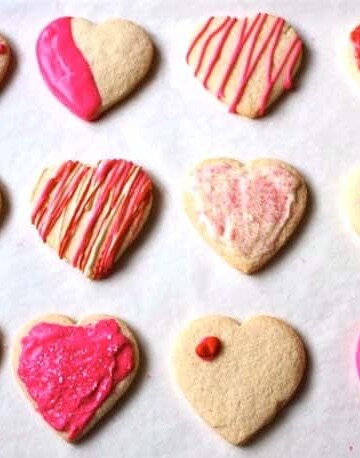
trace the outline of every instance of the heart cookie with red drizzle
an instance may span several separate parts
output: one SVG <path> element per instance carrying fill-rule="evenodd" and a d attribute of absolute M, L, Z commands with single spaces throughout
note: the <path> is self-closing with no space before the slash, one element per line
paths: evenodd
<path fill-rule="evenodd" d="M 53 94 L 76 115 L 86 120 L 90 121 L 95 119 L 129 94 L 144 79 L 150 68 L 154 54 L 151 40 L 148 34 L 139 26 L 129 21 L 122 19 L 113 19 L 98 25 L 82 18 L 62 17 L 53 21 L 44 28 L 38 39 L 36 48 L 38 64 L 44 80 Z"/>
<path fill-rule="evenodd" d="M 307 189 L 304 179 L 294 168 L 285 162 L 273 159 L 259 159 L 243 164 L 235 160 L 222 158 L 206 160 L 196 166 L 186 179 L 184 194 L 184 207 L 191 221 L 206 241 L 234 267 L 246 273 L 251 273 L 260 269 L 272 258 L 291 236 L 299 223 L 305 211 L 307 198 Z"/>
<path fill-rule="evenodd" d="M 146 172 L 140 167 L 128 161 L 120 159 L 101 160 L 95 168 L 76 161 L 68 161 L 56 167 L 45 169 L 35 186 L 32 197 L 33 206 L 32 222 L 36 227 L 42 239 L 57 251 L 60 258 L 64 258 L 92 279 L 98 279 L 104 277 L 110 273 L 116 261 L 138 235 L 148 216 L 152 205 L 152 183 Z"/>
<path fill-rule="evenodd" d="M 260 117 L 264 115 L 271 104 L 285 91 L 293 88 L 293 78 L 300 66 L 302 55 L 302 41 L 292 27 L 282 18 L 259 12 L 254 18 L 239 19 L 235 17 L 211 17 L 200 26 L 189 47 L 186 58 L 188 64 L 194 71 L 195 76 L 201 81 L 204 87 L 229 106 L 229 111 L 252 118 Z"/>
<path fill-rule="evenodd" d="M 130 386 L 136 374 L 139 364 L 139 352 L 135 338 L 124 322 L 110 316 L 102 315 L 90 316 L 76 324 L 70 318 L 60 315 L 49 315 L 27 324 L 19 333 L 14 346 L 13 361 L 16 378 L 26 396 L 48 424 L 68 441 L 76 441 L 85 435 L 115 404 Z"/>
<path fill-rule="evenodd" d="M 241 323 L 231 318 L 223 316 L 207 316 L 191 322 L 178 338 L 173 353 L 173 365 L 176 381 L 186 398 L 198 414 L 217 432 L 226 440 L 235 445 L 243 444 L 253 437 L 256 433 L 273 419 L 277 414 L 292 398 L 304 377 L 307 359 L 305 349 L 301 339 L 292 327 L 280 319 L 267 316 L 256 316 Z M 209 343 L 209 338 L 220 343 L 215 346 L 208 347 L 204 354 L 198 347 Z M 209 348 L 218 350 L 214 353 L 209 353 Z"/>
<path fill-rule="evenodd" d="M 10 48 L 8 43 L 4 37 L 0 35 L 0 83 L 1 83 L 5 76 L 9 67 L 11 56 Z"/>
<path fill-rule="evenodd" d="M 358 25 L 352 29 L 348 36 L 347 45 L 345 56 L 347 61 L 347 65 L 354 80 L 356 82 L 360 85 L 360 25 Z"/>

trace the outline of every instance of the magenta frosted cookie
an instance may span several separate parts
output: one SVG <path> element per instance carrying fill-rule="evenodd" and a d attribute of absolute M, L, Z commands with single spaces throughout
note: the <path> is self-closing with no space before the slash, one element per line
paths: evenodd
<path fill-rule="evenodd" d="M 52 428 L 68 441 L 76 441 L 85 435 L 115 404 L 130 386 L 136 374 L 139 364 L 139 353 L 137 343 L 131 331 L 124 322 L 114 317 L 105 315 L 93 315 L 76 323 L 64 315 L 47 315 L 26 325 L 20 332 L 14 345 L 13 360 L 15 375 L 23 392 L 37 411 Z"/>
<path fill-rule="evenodd" d="M 153 45 L 147 33 L 139 26 L 129 21 L 121 19 L 114 19 L 98 25 L 81 18 L 63 17 L 53 21 L 44 28 L 37 41 L 36 50 L 39 67 L 44 80 L 53 94 L 76 115 L 88 121 L 93 120 L 125 97 L 143 80 L 149 69 L 153 58 Z"/>

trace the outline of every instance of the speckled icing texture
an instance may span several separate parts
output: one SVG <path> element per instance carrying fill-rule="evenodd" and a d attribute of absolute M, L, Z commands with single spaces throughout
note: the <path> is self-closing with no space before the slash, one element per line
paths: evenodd
<path fill-rule="evenodd" d="M 196 170 L 190 180 L 190 187 L 194 197 L 195 209 L 200 222 L 211 237 L 243 255 L 255 258 L 264 254 L 272 249 L 282 230 L 291 215 L 291 207 L 295 197 L 295 193 L 299 185 L 299 180 L 290 171 L 279 165 L 267 165 L 263 167 L 256 167 L 246 166 L 242 168 L 226 162 L 207 164 Z"/>
<path fill-rule="evenodd" d="M 125 379 L 134 370 L 134 350 L 131 341 L 124 335 L 115 319 L 105 319 L 96 323 L 83 326 L 66 326 L 53 323 L 39 323 L 32 328 L 28 335 L 23 338 L 21 343 L 22 347 L 19 362 L 18 375 L 24 384 L 29 395 L 35 402 L 38 410 L 46 421 L 55 429 L 66 433 L 70 441 L 78 437 L 93 417 L 95 413 L 114 390 L 118 383 Z"/>

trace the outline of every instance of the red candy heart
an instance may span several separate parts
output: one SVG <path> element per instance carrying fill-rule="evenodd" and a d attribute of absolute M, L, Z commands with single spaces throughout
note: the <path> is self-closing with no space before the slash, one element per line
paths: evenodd
<path fill-rule="evenodd" d="M 212 336 L 208 336 L 203 339 L 197 346 L 195 351 L 198 356 L 205 360 L 210 361 L 214 359 L 218 354 L 221 348 L 221 344 L 220 340 L 216 337 Z"/>

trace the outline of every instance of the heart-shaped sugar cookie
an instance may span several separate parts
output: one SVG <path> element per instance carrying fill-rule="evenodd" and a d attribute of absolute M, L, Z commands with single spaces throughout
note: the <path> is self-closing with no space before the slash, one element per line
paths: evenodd
<path fill-rule="evenodd" d="M 114 19 L 98 25 L 81 18 L 64 17 L 55 20 L 46 26 L 41 33 L 37 42 L 37 57 L 40 70 L 45 81 L 52 92 L 58 99 L 74 113 L 85 120 L 94 120 L 102 113 L 127 96 L 144 78 L 150 68 L 154 52 L 151 40 L 147 33 L 140 27 L 132 22 L 121 19 Z"/>
<path fill-rule="evenodd" d="M 296 32 L 284 19 L 267 14 L 258 13 L 253 19 L 246 18 L 242 19 L 228 17 L 212 17 L 202 24 L 190 45 L 186 58 L 187 62 L 194 71 L 195 75 L 209 91 L 222 101 L 229 105 L 229 111 L 252 118 L 263 116 L 268 108 L 281 94 L 285 90 L 291 89 L 293 85 L 293 77 L 299 68 L 302 56 L 302 42 Z"/>
<path fill-rule="evenodd" d="M 138 235 L 148 216 L 152 205 L 152 184 L 148 175 L 138 166 L 126 160 L 101 160 L 95 168 L 76 161 L 67 161 L 57 167 L 49 168 L 44 170 L 35 186 L 32 197 L 33 206 L 32 222 L 36 227 L 42 239 L 56 250 L 61 258 L 65 258 L 75 267 L 80 268 L 90 279 L 97 279 L 108 275 L 113 268 L 116 261 Z"/>
<path fill-rule="evenodd" d="M 360 166 L 358 165 L 353 167 L 347 176 L 343 183 L 342 190 L 342 203 L 345 210 L 348 218 L 354 230 L 360 235 Z"/>
<path fill-rule="evenodd" d="M 290 237 L 296 228 L 302 217 L 306 206 L 307 190 L 304 180 L 296 170 L 285 162 L 273 159 L 259 159 L 243 164 L 234 159 L 208 159 L 196 166 L 186 179 L 184 198 L 184 207 L 191 221 L 206 241 L 233 266 L 246 273 L 255 272 L 268 262 Z"/>
<path fill-rule="evenodd" d="M 139 352 L 135 338 L 124 322 L 110 316 L 102 315 L 90 316 L 76 324 L 70 318 L 60 315 L 49 315 L 28 324 L 20 331 L 14 346 L 13 360 L 15 375 L 24 393 L 47 423 L 68 441 L 76 441 L 85 435 L 115 404 L 131 384 L 137 371 L 139 363 Z"/>
<path fill-rule="evenodd" d="M 0 83 L 4 78 L 9 67 L 11 56 L 10 48 L 7 42 L 4 37 L 0 35 Z"/>
<path fill-rule="evenodd" d="M 173 354 L 173 363 L 176 380 L 187 399 L 200 416 L 226 440 L 235 445 L 244 443 L 273 419 L 278 412 L 293 396 L 301 382 L 306 369 L 306 355 L 303 343 L 293 328 L 281 320 L 267 316 L 257 316 L 241 323 L 233 319 L 222 316 L 209 316 L 194 321 L 179 335 Z M 214 342 L 219 342 L 215 347 Z"/>
<path fill-rule="evenodd" d="M 346 43 L 345 51 L 345 55 L 346 63 L 352 77 L 353 77 L 354 81 L 360 84 L 360 25 L 357 25 L 349 34 Z"/>

